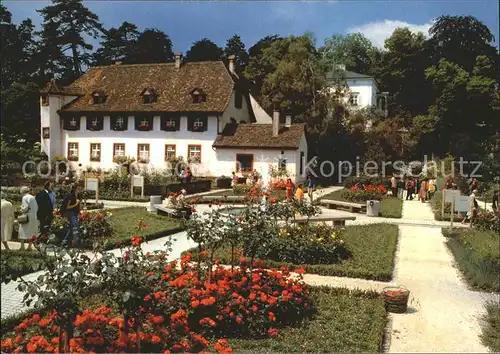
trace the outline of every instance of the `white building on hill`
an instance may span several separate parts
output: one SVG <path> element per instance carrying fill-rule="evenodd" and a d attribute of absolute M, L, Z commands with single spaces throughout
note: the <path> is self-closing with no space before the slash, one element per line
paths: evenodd
<path fill-rule="evenodd" d="M 42 149 L 51 159 L 57 156 L 67 158 L 74 169 L 80 164 L 85 168 L 109 170 L 117 166 L 116 161 L 130 156 L 139 164 L 160 170 L 168 167 L 171 161 L 182 156 L 184 160 L 195 165 L 193 169 L 198 176 L 227 176 L 238 167 L 261 170 L 264 164 L 281 164 L 296 177 L 302 172 L 299 161 L 307 159 L 307 143 L 305 137 L 304 125 L 280 124 L 278 113 L 272 119 L 250 94 L 246 82 L 238 77 L 234 70 L 234 56 L 230 57 L 228 70 L 221 61 L 181 63 L 180 53 L 176 53 L 175 63 L 157 64 L 117 65 L 94 67 L 68 86 L 60 87 L 52 80 L 41 92 L 41 137 Z"/>

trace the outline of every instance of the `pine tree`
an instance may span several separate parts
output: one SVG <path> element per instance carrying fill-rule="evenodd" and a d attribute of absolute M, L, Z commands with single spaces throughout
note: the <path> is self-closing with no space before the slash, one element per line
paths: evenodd
<path fill-rule="evenodd" d="M 225 58 L 226 62 L 229 55 L 236 55 L 236 62 L 238 70 L 243 71 L 248 63 L 249 57 L 244 44 L 241 40 L 240 35 L 234 35 L 226 41 L 226 46 L 224 50 Z"/>
<path fill-rule="evenodd" d="M 141 33 L 131 48 L 129 53 L 125 58 L 124 62 L 129 63 L 141 64 L 148 63 L 163 63 L 173 61 L 172 41 L 170 39 L 167 34 L 157 29 L 147 29 Z"/>
<path fill-rule="evenodd" d="M 94 55 L 94 65 L 107 65 L 112 64 L 117 61 L 125 62 L 130 59 L 130 55 L 133 48 L 135 46 L 140 34 L 135 25 L 128 22 L 123 22 L 119 28 L 113 28 L 106 30 L 104 35 L 102 37 L 101 46 Z"/>

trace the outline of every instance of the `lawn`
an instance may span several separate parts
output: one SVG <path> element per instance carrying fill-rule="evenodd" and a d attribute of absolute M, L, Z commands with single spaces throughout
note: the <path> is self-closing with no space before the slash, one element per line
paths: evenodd
<path fill-rule="evenodd" d="M 453 254 L 458 267 L 470 285 L 475 288 L 484 290 L 495 291 L 500 291 L 500 279 L 498 275 L 500 272 L 500 236 L 494 232 L 490 231 L 486 232 L 472 229 L 456 230 L 443 229 L 443 234 L 448 237 L 447 244 Z"/>
<path fill-rule="evenodd" d="M 262 260 L 267 267 L 275 267 L 286 266 L 292 269 L 303 266 L 308 273 L 332 276 L 339 276 L 386 281 L 391 280 L 394 266 L 394 257 L 397 246 L 398 236 L 398 226 L 385 224 L 373 224 L 371 225 L 347 226 L 343 238 L 345 246 L 352 256 L 348 259 L 336 264 L 326 264 L 302 265 L 266 260 Z M 231 252 L 229 247 L 224 247 L 215 252 L 215 258 L 226 264 L 231 263 Z M 192 249 L 188 251 L 194 254 L 196 260 L 197 249 Z"/>
<path fill-rule="evenodd" d="M 380 353 L 382 349 L 385 327 L 388 320 L 383 301 L 378 293 L 372 292 L 351 291 L 346 289 L 320 287 L 322 288 L 312 288 L 318 312 L 313 319 L 296 328 L 291 327 L 280 329 L 277 337 L 262 339 L 231 339 L 229 342 L 235 353 L 245 352 L 260 353 L 322 353 L 347 352 Z"/>
<path fill-rule="evenodd" d="M 490 348 L 491 352 L 497 353 L 500 352 L 500 304 L 491 302 L 486 307 L 487 313 L 484 319 L 481 338 L 484 345 Z"/>
<path fill-rule="evenodd" d="M 380 216 L 388 218 L 401 218 L 402 214 L 403 200 L 398 198 L 388 197 L 381 200 L 381 205 Z M 329 199 L 350 202 L 342 197 L 342 190 L 338 190 L 333 192 L 332 192 L 323 196 L 318 199 Z"/>
<path fill-rule="evenodd" d="M 180 220 L 171 218 L 166 216 L 161 216 L 148 212 L 144 207 L 131 207 L 129 208 L 113 209 L 111 218 L 109 219 L 113 229 L 113 236 L 107 239 L 105 247 L 107 249 L 116 248 L 116 244 L 120 242 L 125 243 L 129 243 L 131 235 L 135 235 L 144 237 L 148 240 L 165 236 L 183 230 Z M 141 220 L 148 226 L 137 232 L 137 224 Z"/>
<path fill-rule="evenodd" d="M 8 273 L 6 268 L 3 263 L 4 262 L 8 265 L 11 270 L 9 274 L 18 276 L 27 274 L 38 270 L 44 261 L 40 253 L 36 250 L 27 251 L 27 250 L 22 251 L 20 250 L 2 250 L 1 253 L 2 262 L 1 269 L 1 281 L 4 281 Z"/>

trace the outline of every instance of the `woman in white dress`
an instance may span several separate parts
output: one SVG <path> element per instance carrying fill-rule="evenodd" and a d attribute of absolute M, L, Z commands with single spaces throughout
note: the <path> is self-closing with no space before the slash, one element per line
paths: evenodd
<path fill-rule="evenodd" d="M 23 224 L 19 224 L 19 239 L 21 243 L 20 249 L 24 251 L 24 242 L 29 241 L 32 236 L 38 236 L 38 221 L 37 216 L 38 206 L 36 200 L 34 196 L 30 194 L 30 188 L 25 186 L 21 188 L 21 194 L 23 194 L 21 208 L 21 212 L 28 214 L 28 222 Z M 32 249 L 32 244 L 29 242 L 28 250 Z"/>
<path fill-rule="evenodd" d="M 12 204 L 6 200 L 2 199 L 1 202 L 1 227 L 0 225 L 1 240 L 6 250 L 10 250 L 8 243 L 11 240 L 14 221 L 14 209 Z"/>

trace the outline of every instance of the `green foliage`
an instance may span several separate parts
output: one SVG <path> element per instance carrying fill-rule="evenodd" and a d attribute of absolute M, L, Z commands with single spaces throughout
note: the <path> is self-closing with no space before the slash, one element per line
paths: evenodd
<path fill-rule="evenodd" d="M 336 264 L 350 257 L 344 245 L 342 230 L 324 225 L 313 226 L 308 225 L 303 227 L 287 227 L 279 229 L 277 237 L 270 238 L 266 243 L 257 253 L 258 259 L 267 259 L 279 262 L 284 262 L 298 264 Z"/>
<path fill-rule="evenodd" d="M 389 197 L 381 199 L 381 204 L 380 217 L 389 218 L 402 218 L 403 200 L 399 198 L 393 197 Z"/>
<path fill-rule="evenodd" d="M 454 256 L 458 266 L 470 285 L 482 289 L 499 292 L 500 288 L 500 280 L 498 276 L 500 269 L 500 234 L 492 231 L 464 230 L 454 230 L 452 231 L 443 229 L 443 233 L 448 237 L 447 244 Z"/>
<path fill-rule="evenodd" d="M 54 258 L 50 257 L 45 258 L 36 251 L 8 250 L 2 250 L 1 253 L 2 258 L 1 273 L 1 281 L 4 282 L 9 277 L 16 276 L 20 276 L 43 269 L 45 262 L 52 262 Z"/>
<path fill-rule="evenodd" d="M 201 39 L 201 40 L 194 42 L 190 49 L 186 52 L 185 61 L 189 62 L 210 61 L 218 61 L 222 59 L 223 53 L 223 49 L 218 46 L 213 42 L 206 38 Z"/>
<path fill-rule="evenodd" d="M 384 196 L 381 191 L 375 190 L 368 191 L 364 190 L 356 190 L 356 191 L 348 189 L 343 189 L 340 196 L 342 200 L 359 203 L 363 203 L 369 200 L 382 200 Z"/>
<path fill-rule="evenodd" d="M 311 353 L 344 352 L 355 352 L 378 353 L 382 350 L 384 332 L 387 321 L 387 314 L 384 306 L 384 302 L 376 292 L 366 292 L 336 288 L 319 287 L 313 289 L 312 295 L 317 306 L 317 315 L 311 320 L 296 328 L 285 328 L 280 331 L 277 337 L 273 338 L 255 340 L 243 339 L 233 339 L 229 341 L 235 352 L 284 353 L 291 353 L 299 351 Z"/>
<path fill-rule="evenodd" d="M 500 352 L 500 305 L 496 302 L 491 302 L 486 305 L 487 312 L 483 324 L 481 337 L 482 341 L 486 346 L 490 348 L 492 352 Z"/>
<path fill-rule="evenodd" d="M 128 22 L 124 22 L 117 28 L 111 28 L 105 31 L 105 33 L 102 37 L 101 45 L 94 55 L 94 61 L 95 65 L 109 65 L 114 63 L 117 61 L 127 62 L 133 47 L 135 44 L 140 34 L 135 25 Z"/>
<path fill-rule="evenodd" d="M 235 55 L 236 57 L 235 62 L 236 70 L 242 72 L 245 68 L 249 60 L 249 56 L 246 50 L 245 51 L 245 46 L 241 39 L 240 35 L 234 35 L 226 41 L 226 45 L 224 49 L 224 55 L 227 62 L 228 55 Z"/>
<path fill-rule="evenodd" d="M 172 61 L 174 56 L 172 49 L 172 43 L 167 34 L 157 29 L 147 29 L 139 34 L 139 35 L 133 46 L 131 47 L 129 56 L 126 60 L 126 62 L 137 64 L 150 63 L 163 63 Z"/>

